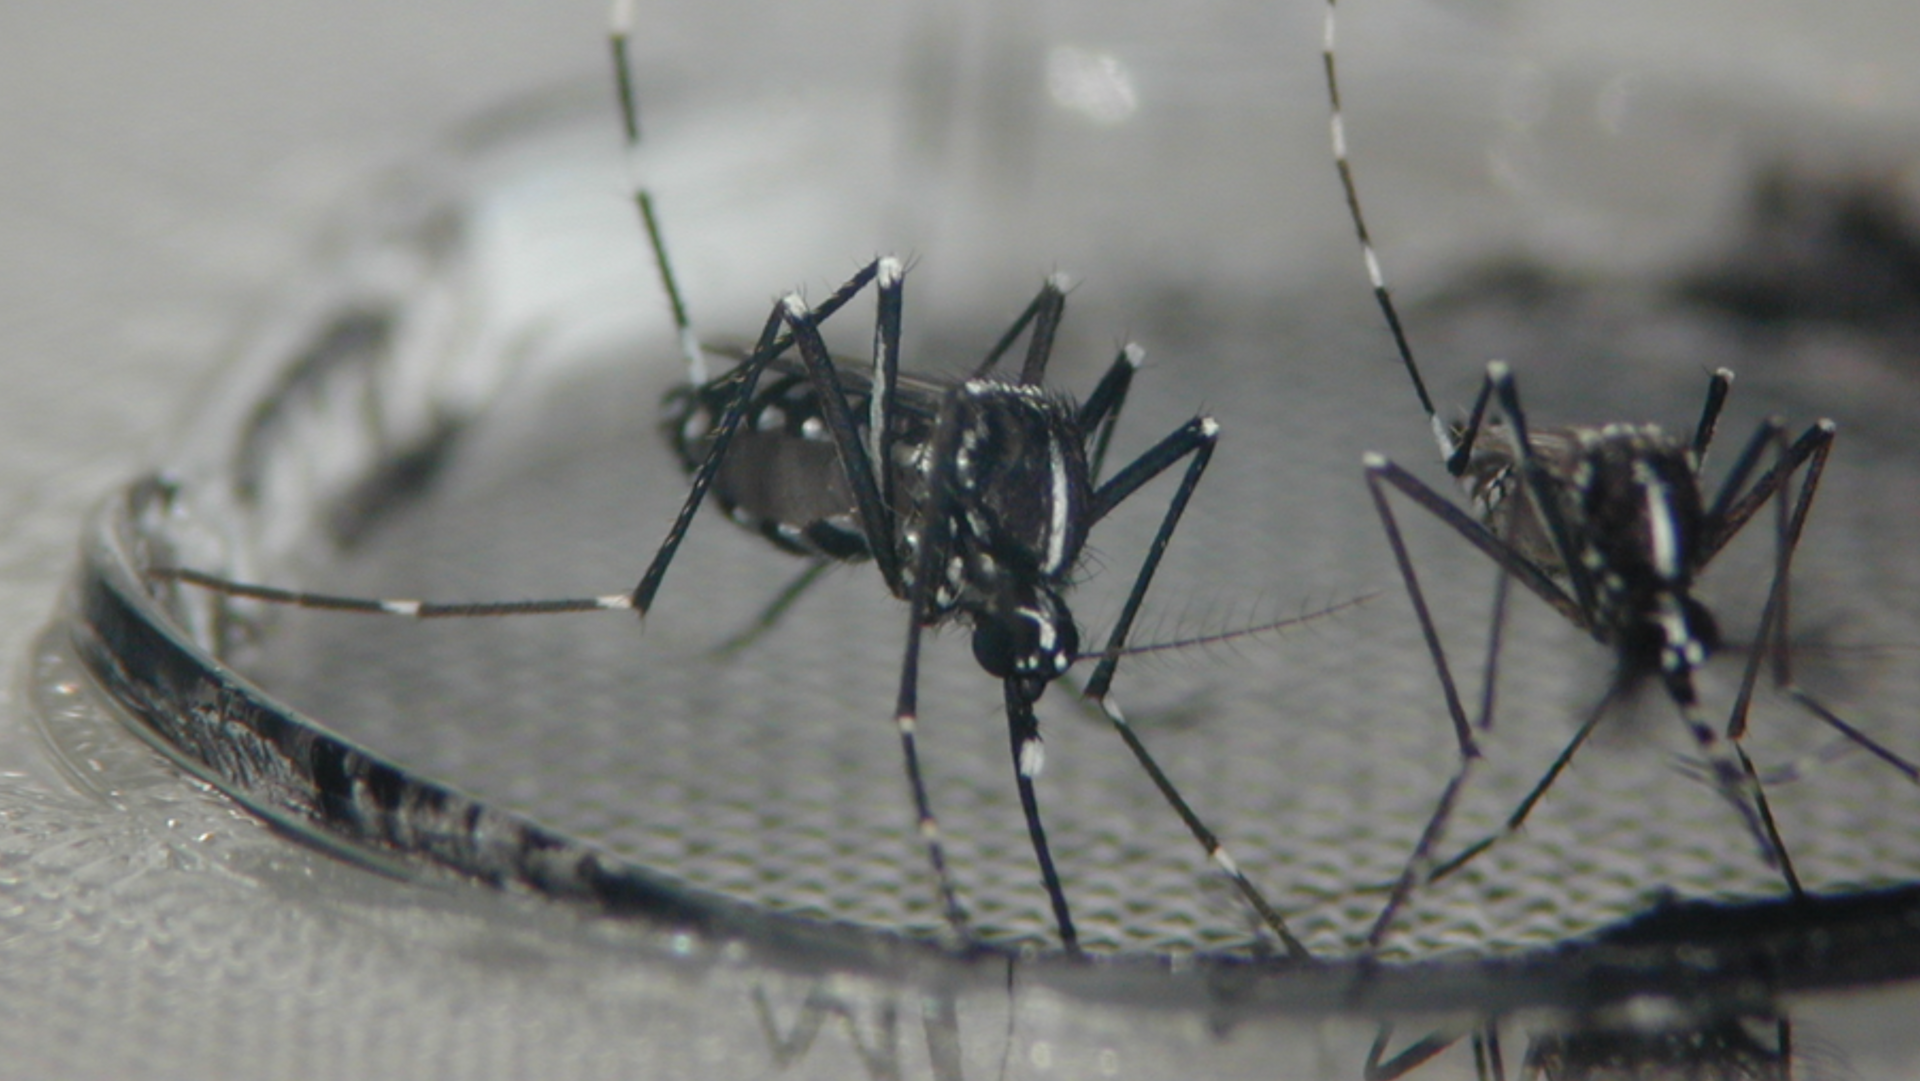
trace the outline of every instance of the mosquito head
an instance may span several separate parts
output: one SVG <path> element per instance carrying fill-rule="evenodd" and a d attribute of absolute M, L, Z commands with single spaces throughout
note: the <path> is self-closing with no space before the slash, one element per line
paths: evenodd
<path fill-rule="evenodd" d="M 975 618 L 972 645 L 976 661 L 991 675 L 1004 680 L 1015 680 L 1031 699 L 1038 698 L 1046 685 L 1066 671 L 1077 655 L 1079 641 L 1077 628 L 1063 601 L 1051 589 L 1042 588 L 1010 605 L 980 614 Z"/>

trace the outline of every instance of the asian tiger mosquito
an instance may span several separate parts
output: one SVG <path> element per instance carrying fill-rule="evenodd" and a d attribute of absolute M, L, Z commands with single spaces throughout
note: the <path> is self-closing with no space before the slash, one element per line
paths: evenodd
<path fill-rule="evenodd" d="M 1796 897 L 1804 892 L 1767 801 L 1760 774 L 1741 745 L 1762 659 L 1771 653 L 1773 678 L 1781 692 L 1851 741 L 1920 784 L 1920 769 L 1847 722 L 1792 681 L 1787 644 L 1790 568 L 1834 440 L 1835 424 L 1823 418 L 1789 443 L 1780 418 L 1762 421 L 1709 499 L 1701 483 L 1702 466 L 1734 376 L 1726 368 L 1714 371 L 1691 439 L 1678 438 L 1649 423 L 1531 429 L 1509 367 L 1493 362 L 1465 423 L 1448 423 L 1438 416 L 1415 360 L 1366 224 L 1348 154 L 1334 50 L 1337 0 L 1327 0 L 1322 54 L 1334 161 L 1375 298 L 1450 476 L 1461 484 L 1477 514 L 1467 514 L 1403 468 L 1374 453 L 1365 457 L 1366 480 L 1435 668 L 1457 739 L 1460 761 L 1365 941 L 1369 953 L 1381 944 L 1399 910 L 1420 886 L 1456 870 L 1520 827 L 1609 709 L 1643 681 L 1657 677 L 1706 763 L 1705 772 Z M 1517 581 L 1616 655 L 1615 679 L 1538 782 L 1497 832 L 1436 863 L 1448 821 L 1481 751 L 1476 738 L 1490 729 L 1509 580 Z M 1389 489 L 1400 492 L 1485 554 L 1499 570 L 1478 717 L 1469 721 L 1388 498 Z M 1703 716 L 1694 678 L 1723 643 L 1714 618 L 1693 592 L 1695 578 L 1771 499 L 1780 512 L 1774 566 L 1757 633 L 1723 732 Z M 1754 476 L 1769 448 L 1775 453 L 1771 467 Z"/>
<path fill-rule="evenodd" d="M 1528 1081 L 1606 1077 L 1749 1078 L 1765 1081 L 1791 1081 L 1798 1060 L 1790 1017 L 1771 1010 L 1711 1017 L 1699 1023 L 1670 1029 L 1573 1024 L 1563 1029 L 1538 1032 L 1529 1038 L 1518 1076 Z M 1442 1031 L 1424 1037 L 1387 1059 L 1386 1053 L 1392 1033 L 1392 1024 L 1383 1024 L 1370 1049 L 1361 1075 L 1367 1081 L 1392 1081 L 1411 1076 L 1464 1037 L 1469 1037 L 1476 1077 L 1484 1081 L 1507 1081 L 1499 1018 L 1489 1018 L 1475 1025 L 1470 1033 Z"/>
<path fill-rule="evenodd" d="M 1214 450 L 1220 428 L 1210 416 L 1195 416 L 1102 481 L 1101 462 L 1143 352 L 1128 344 L 1084 402 L 1078 404 L 1042 386 L 1068 289 L 1064 277 L 1050 278 L 967 378 L 952 382 L 904 374 L 899 367 L 905 267 L 891 256 L 872 260 L 816 307 L 790 294 L 774 304 L 754 344 L 730 370 L 712 378 L 674 274 L 651 191 L 636 178 L 632 192 L 687 364 L 688 382 L 666 396 L 668 439 L 692 480 L 682 506 L 640 581 L 630 592 L 583 598 L 464 603 L 332 596 L 243 583 L 183 568 L 156 568 L 154 577 L 268 603 L 421 619 L 486 617 L 614 610 L 647 614 L 699 507 L 711 494 L 730 518 L 787 551 L 816 560 L 783 600 L 829 560 L 869 560 L 909 612 L 894 720 L 917 823 L 948 925 L 964 946 L 973 941 L 968 917 L 952 878 L 920 766 L 915 735 L 921 635 L 928 628 L 956 622 L 971 627 L 974 657 L 1001 684 L 1018 791 L 1030 839 L 1063 947 L 1077 955 L 1080 942 L 1040 816 L 1035 786 L 1044 758 L 1034 706 L 1047 687 L 1079 659 L 1099 659 L 1082 693 L 1095 702 L 1193 836 L 1296 961 L 1310 954 L 1156 763 L 1108 692 L 1144 596 Z M 1183 461 L 1187 464 L 1105 645 L 1098 653 L 1080 653 L 1078 629 L 1065 600 L 1090 530 L 1149 481 Z M 820 332 L 823 322 L 871 286 L 876 298 L 873 363 L 866 372 L 834 361 Z M 609 35 L 618 104 L 630 156 L 642 150 L 638 97 L 630 71 L 631 1 L 614 0 Z M 1027 347 L 1019 374 L 1009 379 L 996 369 L 1025 334 Z"/>

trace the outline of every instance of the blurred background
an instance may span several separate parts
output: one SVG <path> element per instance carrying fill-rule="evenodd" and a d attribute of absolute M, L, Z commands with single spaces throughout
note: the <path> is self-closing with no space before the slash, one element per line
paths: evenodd
<path fill-rule="evenodd" d="M 802 975 L 730 971 L 721 957 L 674 960 L 564 915 L 386 882 L 284 842 L 99 720 L 69 669 L 42 643 L 88 506 L 162 457 L 239 344 L 326 255 L 330 230 L 392 172 L 515 102 L 558 101 L 587 116 L 604 100 L 608 148 L 616 142 L 600 5 L 178 4 L 155 8 L 25 3 L 0 11 L 0 446 L 0 598 L 9 671 L 0 730 L 0 1076 L 823 1076 L 1074 1075 L 1358 1076 L 1372 1026 L 1343 1020 L 1218 1034 L 1181 1015 L 1087 1016 L 1049 995 L 974 1007 L 949 1054 L 936 1006 Z M 1564 277 L 1635 276 L 1744 319 L 1771 311 L 1789 330 L 1753 333 L 1760 401 L 1865 429 L 1850 507 L 1886 497 L 1881 513 L 1837 517 L 1838 561 L 1883 569 L 1913 495 L 1911 320 L 1896 239 L 1867 272 L 1820 236 L 1824 212 L 1860 181 L 1884 198 L 1896 238 L 1917 188 L 1920 10 L 1893 3 L 1529 4 L 1366 0 L 1343 10 L 1342 59 L 1362 184 L 1391 268 L 1423 316 L 1444 402 L 1464 402 L 1486 355 L 1534 358 L 1557 405 L 1632 396 L 1585 385 L 1590 356 L 1634 326 L 1552 298 Z M 688 258 L 692 290 L 735 333 L 772 294 L 803 282 L 815 295 L 879 247 L 924 254 L 926 289 L 1017 299 L 1056 266 L 1089 280 L 1080 332 L 1096 356 L 1120 334 L 1205 322 L 1273 295 L 1347 325 L 1345 340 L 1385 364 L 1325 148 L 1316 3 L 869 5 L 842 3 L 647 5 L 636 38 L 652 123 L 695 178 L 750 172 L 749 192 L 806 192 L 789 213 L 816 224 L 774 253 L 732 237 Z M 1911 1062 L 1898 994 L 1811 1008 L 1822 1044 L 1861 1076 L 1894 1076 Z M 1430 466 L 1410 405 L 1394 397 L 1394 420 L 1337 435 L 1337 453 L 1253 459 L 1260 469 L 1354 461 L 1351 441 Z M 1919 615 L 1912 564 L 1841 638 L 1899 648 Z M 1872 719 L 1905 718 L 1914 660 L 1877 666 L 1860 697 Z M 714 114 L 765 127 L 738 159 L 703 157 L 695 123 Z M 1241 431 L 1259 430 L 1260 414 L 1232 415 L 1234 384 L 1204 380 L 1163 407 L 1172 420 L 1204 403 Z M 850 176 L 826 145 L 871 137 L 891 172 Z M 1381 587 L 1383 561 L 1276 601 Z M 1770 169 L 1790 178 L 1775 218 L 1754 214 L 1751 192 Z M 1133 279 L 1156 281 L 1166 308 L 1130 316 L 1124 300 Z M 1157 143 L 1103 143 L 1140 113 Z M 726 206 L 685 185 L 685 222 Z M 1418 1076 L 1472 1075 L 1460 1049 Z M 1835 264 L 1873 285 L 1830 295 Z M 744 247 L 763 258 L 747 276 L 724 253 Z M 66 720 L 57 755 L 35 731 Z M 1002 218 L 999 232 L 971 228 L 985 210 Z M 1171 357 L 1154 378 L 1189 379 Z"/>

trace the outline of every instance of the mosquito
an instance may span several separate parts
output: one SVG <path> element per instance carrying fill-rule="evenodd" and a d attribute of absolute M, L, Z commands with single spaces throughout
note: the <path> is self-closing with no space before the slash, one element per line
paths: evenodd
<path fill-rule="evenodd" d="M 331 596 L 242 583 L 187 569 L 159 569 L 155 575 L 227 595 L 286 605 L 423 619 L 614 611 L 648 614 L 700 506 L 711 497 L 734 522 L 813 562 L 761 618 L 769 623 L 825 564 L 867 560 L 908 611 L 894 719 L 915 820 L 947 925 L 962 947 L 974 941 L 924 779 L 916 739 L 921 638 L 928 629 L 956 623 L 969 629 L 975 661 L 1002 686 L 1015 780 L 1029 837 L 1062 946 L 1079 955 L 1079 937 L 1041 817 L 1036 788 L 1045 757 L 1034 705 L 1077 661 L 1098 658 L 1084 688 L 1210 859 L 1295 961 L 1310 953 L 1173 784 L 1108 692 L 1145 595 L 1216 447 L 1221 428 L 1211 416 L 1196 415 L 1109 476 L 1101 477 L 1105 450 L 1144 352 L 1127 344 L 1083 402 L 1047 389 L 1045 379 L 1070 283 L 1052 276 L 965 379 L 917 377 L 900 369 L 906 267 L 892 256 L 873 259 L 816 306 L 791 293 L 773 304 L 753 345 L 729 370 L 713 377 L 674 272 L 653 196 L 636 169 L 632 192 L 687 366 L 687 382 L 666 395 L 665 433 L 690 481 L 686 498 L 638 584 L 628 592 L 586 598 L 464 603 Z M 1066 601 L 1090 531 L 1155 477 L 1185 464 L 1114 627 L 1097 653 L 1081 653 L 1079 630 Z M 642 150 L 639 99 L 630 70 L 631 3 L 615 0 L 609 37 L 619 110 L 630 160 Z M 832 358 L 820 330 L 827 319 L 868 291 L 875 303 L 872 363 L 864 369 Z M 1025 337 L 1018 373 L 1001 368 Z"/>
<path fill-rule="evenodd" d="M 1375 453 L 1365 457 L 1366 479 L 1440 683 L 1457 741 L 1459 762 L 1365 942 L 1369 953 L 1378 947 L 1410 895 L 1423 885 L 1453 872 L 1520 827 L 1606 713 L 1642 681 L 1658 680 L 1706 764 L 1703 771 L 1796 897 L 1804 892 L 1767 801 L 1761 778 L 1741 744 L 1763 656 L 1772 655 L 1773 679 L 1783 693 L 1847 739 L 1920 784 L 1920 770 L 1844 720 L 1792 681 L 1787 646 L 1790 568 L 1834 441 L 1836 425 L 1820 419 L 1790 442 L 1779 418 L 1762 421 L 1710 496 L 1701 471 L 1734 378 L 1728 369 L 1713 371 L 1693 434 L 1683 439 L 1649 423 L 1533 428 L 1521 404 L 1516 378 L 1504 363 L 1492 362 L 1465 423 L 1448 423 L 1435 410 L 1388 286 L 1362 210 L 1347 147 L 1334 49 L 1337 0 L 1327 0 L 1323 50 L 1333 156 L 1372 291 L 1449 475 L 1461 485 L 1475 513 L 1467 513 L 1400 466 Z M 1609 689 L 1584 717 L 1568 743 L 1497 833 L 1436 863 L 1448 821 L 1481 751 L 1479 739 L 1489 732 L 1509 582 L 1516 581 L 1616 655 L 1616 675 Z M 1477 715 L 1470 722 L 1388 498 L 1396 490 L 1486 555 L 1499 571 Z M 1715 619 L 1694 593 L 1694 580 L 1771 499 L 1778 509 L 1775 561 L 1757 634 L 1725 726 L 1708 722 L 1694 678 L 1723 644 Z"/>
<path fill-rule="evenodd" d="M 1762 1081 L 1791 1081 L 1797 1056 L 1790 1018 L 1771 1009 L 1748 1014 L 1733 1014 L 1671 1029 L 1572 1025 L 1562 1030 L 1541 1032 L 1530 1038 L 1519 1070 L 1522 1081 L 1569 1081 L 1605 1077 L 1753 1078 Z M 1411 1076 L 1462 1038 L 1463 1033 L 1436 1033 L 1420 1039 L 1389 1059 L 1385 1057 L 1393 1026 L 1384 1023 L 1369 1051 L 1362 1075 L 1368 1081 L 1392 1081 Z M 1507 1081 L 1498 1019 L 1488 1019 L 1474 1026 L 1470 1039 L 1476 1077 L 1483 1081 Z"/>

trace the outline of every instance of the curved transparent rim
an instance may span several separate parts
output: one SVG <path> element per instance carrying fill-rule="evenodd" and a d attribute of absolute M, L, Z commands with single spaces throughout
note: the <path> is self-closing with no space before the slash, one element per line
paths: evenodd
<path fill-rule="evenodd" d="M 130 729 L 183 767 L 295 836 L 382 871 L 408 875 L 448 873 L 486 888 L 528 893 L 616 918 L 746 946 L 760 962 L 915 981 L 1001 977 L 998 962 L 1014 956 L 987 945 L 958 950 L 873 929 L 833 925 L 768 911 L 684 885 L 665 872 L 620 859 L 390 763 L 278 701 L 196 645 L 147 589 L 133 553 L 155 539 L 138 526 L 171 496 L 168 483 L 149 476 L 128 486 L 99 511 L 84 540 L 71 635 L 86 665 L 122 708 Z M 1478 1008 L 1494 1012 L 1537 1006 L 1594 1009 L 1648 995 L 1691 994 L 1722 1009 L 1761 1009 L 1778 994 L 1865 984 L 1920 975 L 1920 885 L 1851 896 L 1730 905 L 1690 903 L 1661 908 L 1586 940 L 1515 957 L 1391 965 L 1344 960 L 1302 965 L 1278 959 L 1199 955 L 1174 964 L 1158 957 L 1075 959 L 1060 955 L 1017 955 L 1028 977 L 1093 999 L 1200 1010 L 1216 1017 L 1336 1008 L 1361 1012 Z"/>

